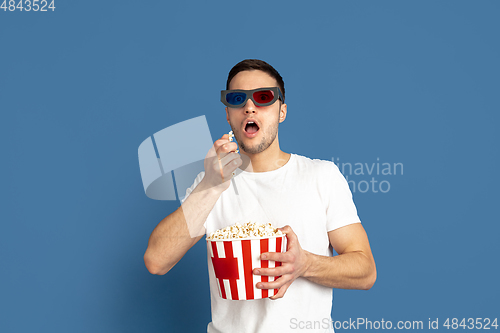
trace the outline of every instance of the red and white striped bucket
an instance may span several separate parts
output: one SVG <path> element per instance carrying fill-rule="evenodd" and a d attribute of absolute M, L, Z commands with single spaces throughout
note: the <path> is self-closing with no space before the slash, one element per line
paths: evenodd
<path fill-rule="evenodd" d="M 273 276 L 253 275 L 253 268 L 264 268 L 282 266 L 280 262 L 259 259 L 261 254 L 267 252 L 286 252 L 286 235 L 261 238 L 255 238 L 224 240 L 207 240 L 207 250 L 211 257 L 214 272 L 218 287 L 219 294 L 223 299 L 236 300 L 245 300 L 266 298 L 277 294 L 278 289 L 259 289 L 255 287 L 258 282 L 271 282 L 278 278 Z"/>

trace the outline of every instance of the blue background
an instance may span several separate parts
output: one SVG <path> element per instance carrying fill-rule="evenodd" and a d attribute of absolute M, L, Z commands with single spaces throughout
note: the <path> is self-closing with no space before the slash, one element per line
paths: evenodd
<path fill-rule="evenodd" d="M 499 220 L 496 209 L 499 199 L 498 146 L 500 54 L 498 34 L 500 26 L 498 1 L 379 1 L 260 2 L 204 1 L 173 2 L 103 1 L 56 1 L 55 12 L 0 12 L 0 89 L 1 135 L 0 332 L 204 332 L 211 317 L 205 247 L 201 241 L 165 276 L 150 275 L 142 262 L 149 235 L 159 221 L 177 208 L 178 202 L 153 201 L 144 195 L 136 152 L 140 143 L 153 133 L 184 120 L 205 114 L 214 140 L 230 130 L 219 97 L 231 66 L 246 58 L 264 59 L 284 76 L 289 116 L 279 129 L 282 150 L 311 157 L 353 163 L 403 163 L 404 174 L 374 177 L 379 181 L 387 180 L 391 187 L 387 193 L 353 193 L 361 220 L 368 233 L 378 269 L 378 281 L 370 291 L 335 290 L 333 320 L 364 318 L 371 320 L 423 320 L 452 317 L 499 317 Z M 348 179 L 370 181 L 371 175 L 352 176 Z"/>

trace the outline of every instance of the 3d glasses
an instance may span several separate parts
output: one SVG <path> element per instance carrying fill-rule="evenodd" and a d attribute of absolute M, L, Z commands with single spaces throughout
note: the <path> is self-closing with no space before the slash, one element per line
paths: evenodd
<path fill-rule="evenodd" d="M 280 87 L 271 87 L 267 88 L 261 88 L 250 90 L 221 90 L 221 102 L 226 106 L 234 108 L 243 107 L 246 103 L 248 99 L 251 99 L 256 106 L 268 106 L 273 104 L 279 97 L 284 103 L 284 98 L 279 88 Z"/>

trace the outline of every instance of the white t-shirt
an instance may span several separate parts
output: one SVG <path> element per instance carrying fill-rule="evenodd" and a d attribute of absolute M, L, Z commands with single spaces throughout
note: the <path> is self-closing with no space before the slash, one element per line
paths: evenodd
<path fill-rule="evenodd" d="M 246 172 L 238 169 L 228 189 L 224 191 L 206 220 L 205 225 L 207 235 L 214 231 L 236 223 L 255 222 L 271 222 L 274 227 L 290 226 L 297 235 L 300 244 L 303 249 L 319 255 L 333 256 L 327 232 L 354 223 L 360 222 L 347 182 L 333 162 L 307 158 L 292 153 L 290 160 L 281 168 L 267 172 Z M 212 322 L 208 324 L 207 333 L 237 333 L 298 332 L 331 332 L 332 289 L 312 282 L 302 277 L 295 280 L 288 289 L 283 298 L 275 300 L 268 299 L 248 300 L 225 300 L 220 297 L 209 253 L 207 253 L 209 271 L 212 314 Z M 186 198 L 203 178 L 205 172 L 200 172 L 192 187 L 186 190 Z"/>

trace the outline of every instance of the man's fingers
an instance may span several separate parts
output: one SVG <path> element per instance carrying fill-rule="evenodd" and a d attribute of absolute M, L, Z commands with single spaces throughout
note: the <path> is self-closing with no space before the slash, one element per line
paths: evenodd
<path fill-rule="evenodd" d="M 291 273 L 291 272 L 287 267 L 283 266 L 277 266 L 279 267 L 269 268 L 257 268 L 253 270 L 254 275 L 271 276 L 280 276 Z"/>
<path fill-rule="evenodd" d="M 291 281 L 283 276 L 274 281 L 268 282 L 258 282 L 256 286 L 257 286 L 258 289 L 278 289 L 285 285 L 289 283 L 291 283 Z"/>
<path fill-rule="evenodd" d="M 236 152 L 236 151 L 238 148 L 237 144 L 234 142 L 230 142 L 228 141 L 224 143 L 218 146 L 218 147 L 216 150 L 218 158 L 221 159 L 231 152 Z"/>
<path fill-rule="evenodd" d="M 275 300 L 283 297 L 285 294 L 288 288 L 291 284 L 291 282 L 288 283 L 284 285 L 279 289 L 277 294 L 271 297 L 270 298 L 270 299 Z"/>
<path fill-rule="evenodd" d="M 224 176 L 224 178 L 229 177 L 231 176 L 232 172 L 242 164 L 242 161 L 240 155 L 236 153 L 230 153 L 221 159 L 220 161 L 222 168 L 222 172 Z"/>
<path fill-rule="evenodd" d="M 296 235 L 295 234 L 292 229 L 289 225 L 285 225 L 284 227 L 278 228 L 280 230 L 288 236 L 290 234 Z"/>
<path fill-rule="evenodd" d="M 241 158 L 239 154 L 232 152 L 230 152 L 220 159 L 223 168 L 224 168 L 232 162 L 236 160 L 241 160 Z"/>
<path fill-rule="evenodd" d="M 204 162 L 205 172 L 205 176 L 203 180 L 209 187 L 216 187 L 223 185 L 221 188 L 227 189 L 229 185 L 229 182 L 232 178 L 232 173 L 243 164 L 243 162 L 240 155 L 236 153 L 238 146 L 236 142 L 229 141 L 229 134 L 224 134 L 221 138 L 214 142 L 214 143 L 207 154 Z"/>
<path fill-rule="evenodd" d="M 213 146 L 216 151 L 219 147 L 228 142 L 230 142 L 228 134 L 224 134 L 221 138 L 215 141 Z"/>
<path fill-rule="evenodd" d="M 269 260 L 283 262 L 288 262 L 290 261 L 289 254 L 285 252 L 284 253 L 278 252 L 267 252 L 261 254 L 261 260 Z"/>
<path fill-rule="evenodd" d="M 221 138 L 215 141 L 208 154 L 207 153 L 207 157 L 212 157 L 217 156 L 221 159 L 221 154 L 225 155 L 227 153 L 232 151 L 236 151 L 238 147 L 237 146 L 236 142 L 233 142 L 229 141 L 229 137 L 228 134 L 224 134 Z"/>
<path fill-rule="evenodd" d="M 290 226 L 287 225 L 281 228 L 277 228 L 280 230 L 284 233 L 286 234 L 287 240 L 287 250 L 293 245 L 298 243 L 298 239 L 296 234 L 294 232 Z"/>
<path fill-rule="evenodd" d="M 221 171 L 226 175 L 232 172 L 239 166 L 242 164 L 241 156 L 236 153 L 230 153 L 221 158 L 211 157 L 207 159 L 208 165 L 212 168 L 214 172 L 221 173 Z"/>
<path fill-rule="evenodd" d="M 220 139 L 216 140 L 210 149 L 206 157 L 208 158 L 211 157 L 217 156 L 217 150 L 224 144 L 228 142 L 230 142 L 227 134 L 224 134 Z"/>

